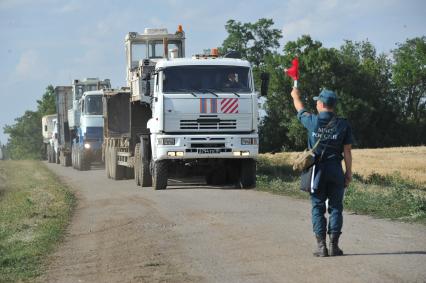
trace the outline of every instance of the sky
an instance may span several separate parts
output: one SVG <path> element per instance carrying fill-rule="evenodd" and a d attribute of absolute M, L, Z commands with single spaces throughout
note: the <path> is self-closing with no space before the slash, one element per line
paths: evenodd
<path fill-rule="evenodd" d="M 0 143 L 5 144 L 8 137 L 2 133 L 4 125 L 14 123 L 14 119 L 20 116 L 27 110 L 35 110 L 37 105 L 36 100 L 40 99 L 48 85 L 70 85 L 72 80 L 89 77 L 110 78 L 113 87 L 125 86 L 125 64 L 124 37 L 130 30 L 142 33 L 145 27 L 165 27 L 171 32 L 175 31 L 178 25 L 182 23 L 186 36 L 186 56 L 199 53 L 205 49 L 220 46 L 227 35 L 224 27 L 227 20 L 232 19 L 242 22 L 254 22 L 261 18 L 271 18 L 275 22 L 274 27 L 283 31 L 283 37 L 279 51 L 286 42 L 296 39 L 304 34 L 309 34 L 313 39 L 321 41 L 325 47 L 339 47 L 347 40 L 359 41 L 368 40 L 381 52 L 387 53 L 408 38 L 426 35 L 426 0 L 353 0 L 349 1 L 327 0 L 217 0 L 213 1 L 173 0 L 158 0 L 154 1 L 138 0 L 117 1 L 73 0 L 64 1 L 56 0 L 0 0 Z"/>

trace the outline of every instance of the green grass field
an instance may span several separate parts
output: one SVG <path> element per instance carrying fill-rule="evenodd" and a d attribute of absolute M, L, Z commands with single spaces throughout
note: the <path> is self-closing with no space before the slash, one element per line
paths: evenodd
<path fill-rule="evenodd" d="M 52 251 L 62 236 L 69 221 L 75 201 L 73 194 L 40 161 L 0 161 L 0 282 L 18 282 L 30 280 L 40 275 L 43 270 L 43 264 L 47 254 Z"/>

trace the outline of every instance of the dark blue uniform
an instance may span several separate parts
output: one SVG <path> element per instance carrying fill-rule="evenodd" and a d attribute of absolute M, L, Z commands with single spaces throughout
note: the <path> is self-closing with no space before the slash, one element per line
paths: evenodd
<path fill-rule="evenodd" d="M 318 161 L 315 167 L 314 190 L 311 195 L 312 207 L 312 214 L 313 230 L 316 235 L 324 235 L 327 231 L 327 222 L 325 217 L 326 207 L 325 201 L 329 198 L 328 209 L 330 216 L 328 227 L 328 234 L 335 233 L 340 234 L 343 222 L 342 212 L 343 208 L 344 184 L 344 175 L 341 163 L 343 156 L 343 145 L 352 144 L 352 136 L 351 127 L 345 119 L 339 118 L 335 119 L 329 124 L 335 115 L 333 112 L 321 112 L 317 115 L 309 113 L 304 109 L 298 112 L 297 116 L 300 121 L 308 131 L 308 147 L 312 148 L 317 141 L 322 136 L 320 144 L 315 151 Z M 324 153 L 320 161 L 318 160 L 324 149 Z"/>

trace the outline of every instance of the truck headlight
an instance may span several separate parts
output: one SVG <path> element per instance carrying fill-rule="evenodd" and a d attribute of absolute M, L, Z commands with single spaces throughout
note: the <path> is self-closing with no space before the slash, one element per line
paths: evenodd
<path fill-rule="evenodd" d="M 175 138 L 158 138 L 157 141 L 158 145 L 175 145 Z"/>
<path fill-rule="evenodd" d="M 85 149 L 90 149 L 91 147 L 92 146 L 88 143 L 85 143 L 84 146 Z"/>
<path fill-rule="evenodd" d="M 257 138 L 241 138 L 241 145 L 257 145 L 258 143 L 258 142 Z"/>

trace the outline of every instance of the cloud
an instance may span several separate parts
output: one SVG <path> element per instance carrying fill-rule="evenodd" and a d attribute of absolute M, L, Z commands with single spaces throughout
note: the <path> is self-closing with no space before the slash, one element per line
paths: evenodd
<path fill-rule="evenodd" d="M 60 14 L 74 13 L 80 10 L 80 6 L 75 2 L 70 2 L 65 5 L 58 8 L 53 11 Z"/>
<path fill-rule="evenodd" d="M 19 59 L 18 63 L 15 68 L 13 79 L 18 81 L 27 80 L 31 80 L 43 78 L 47 73 L 47 67 L 41 59 L 37 52 L 34 50 L 27 50 L 22 53 Z"/>

